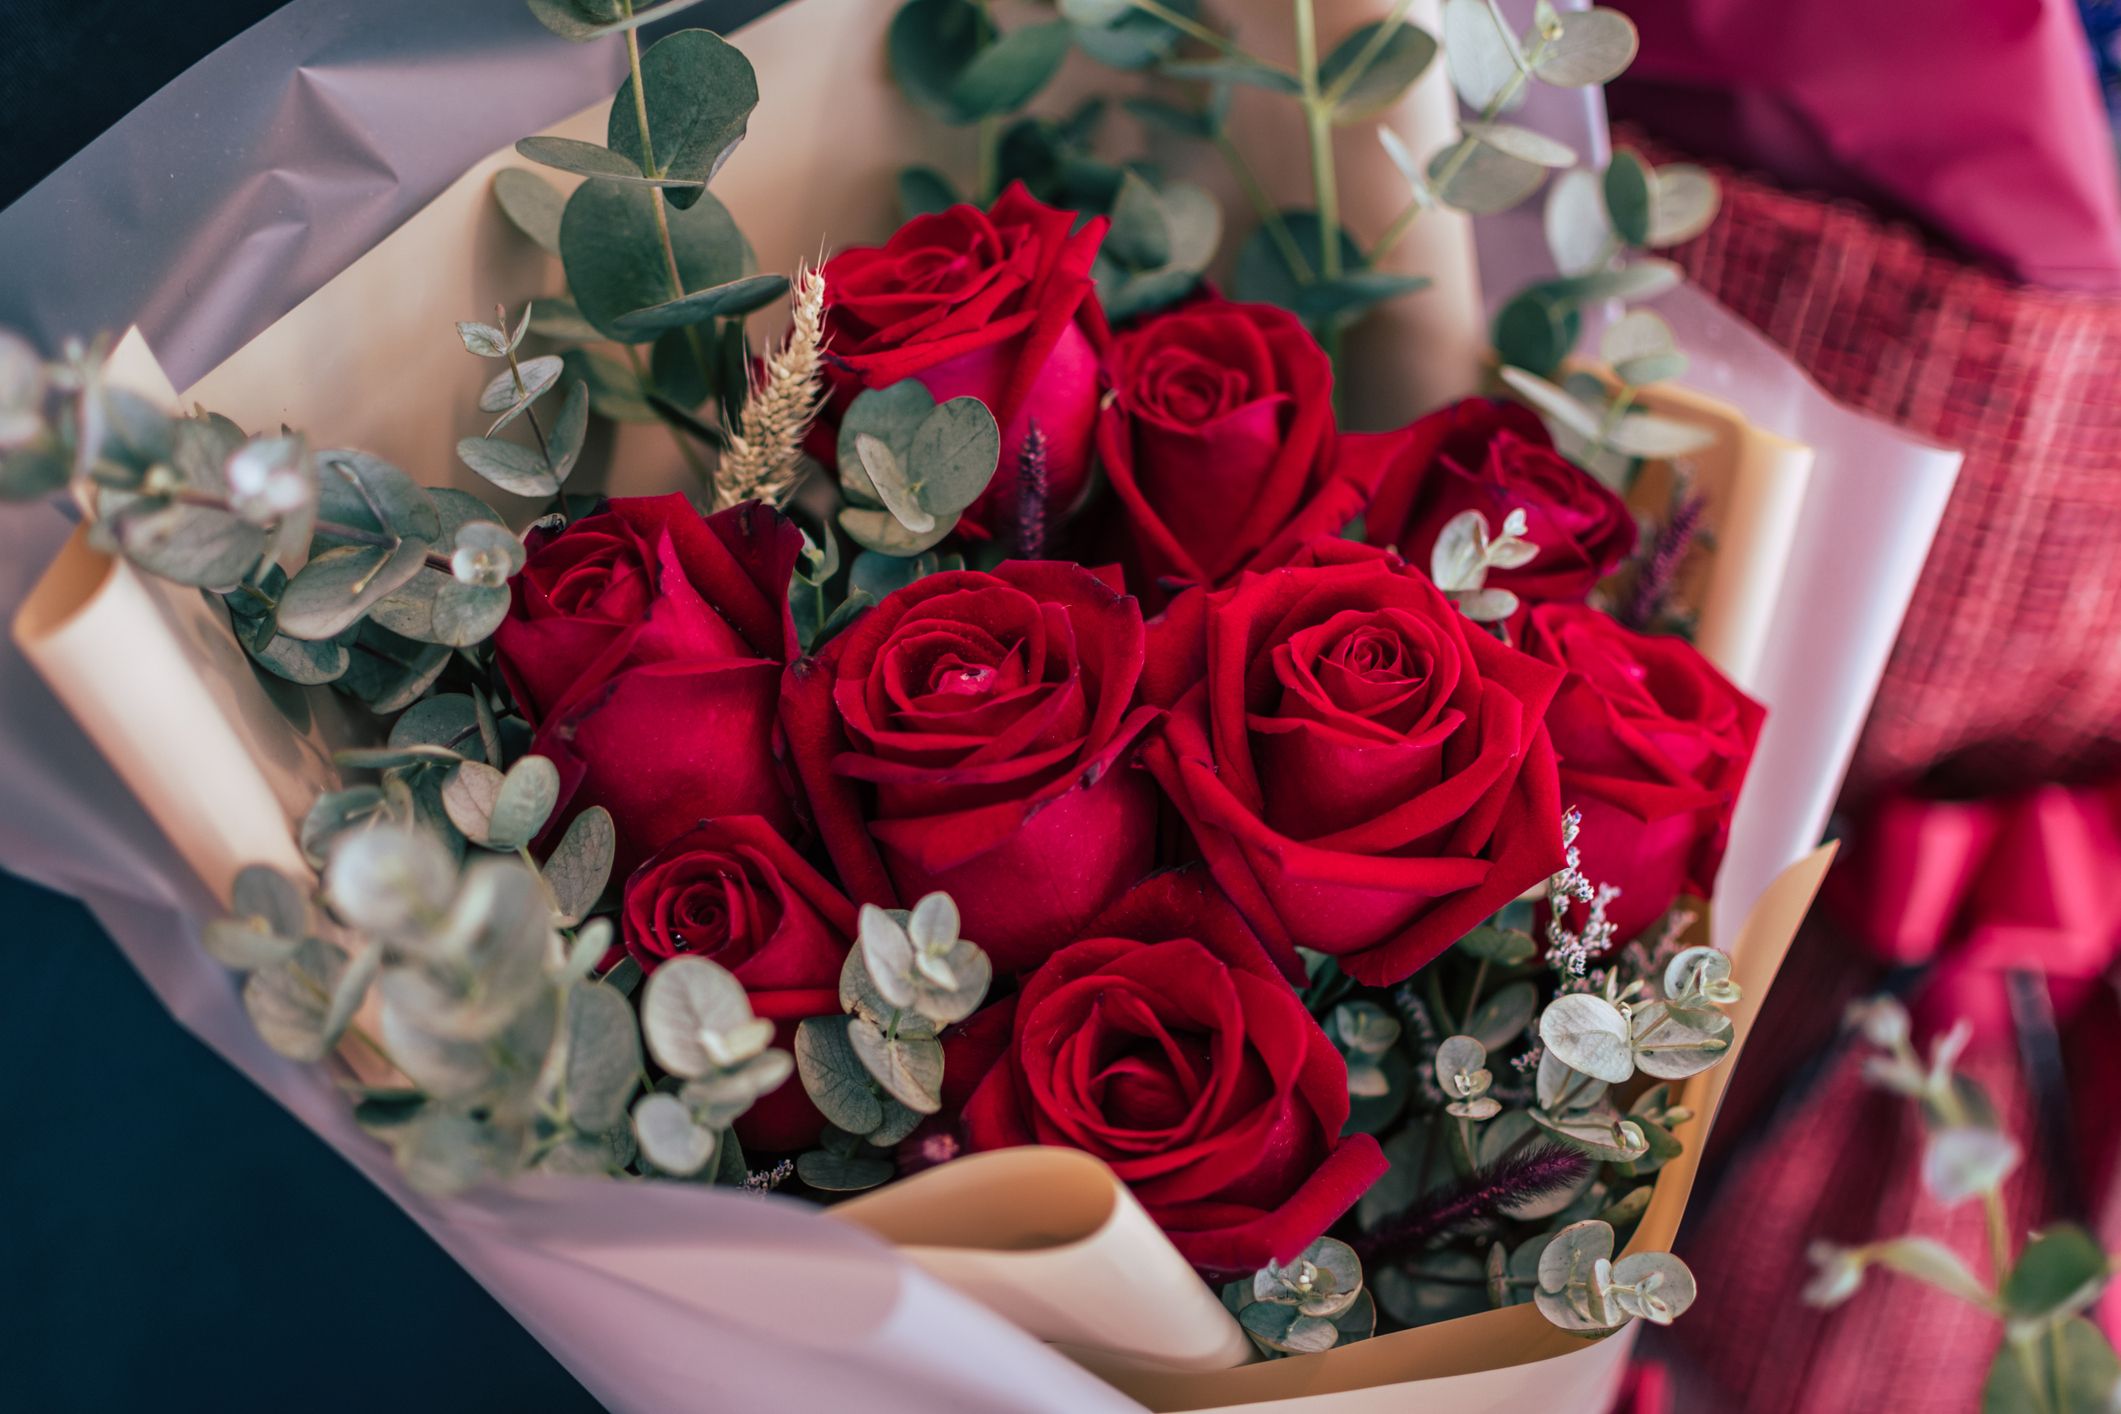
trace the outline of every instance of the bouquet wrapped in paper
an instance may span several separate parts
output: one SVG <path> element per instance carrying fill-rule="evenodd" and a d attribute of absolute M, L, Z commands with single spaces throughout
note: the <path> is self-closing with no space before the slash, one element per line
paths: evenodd
<path fill-rule="evenodd" d="M 45 805 L 39 837 L 7 836 L 8 866 L 82 893 L 175 1012 L 386 1188 L 610 1407 L 653 1409 L 719 1399 L 1065 1409 L 1397 1405 L 1415 1384 L 1441 1407 L 1603 1407 L 1638 1322 L 1680 1318 L 1698 1279 L 1668 1253 L 1729 1062 L 1827 863 L 1815 840 L 1954 464 L 1839 411 L 1684 292 L 1648 250 L 1699 229 L 1715 199 L 1696 173 L 1606 154 L 1580 96 L 1627 62 L 1633 30 L 1606 10 L 1508 16 L 1487 3 L 1234 5 L 797 1 L 733 33 L 651 27 L 686 4 L 531 0 L 541 25 L 624 67 L 617 95 L 482 160 L 263 327 L 200 357 L 198 327 L 160 317 L 189 366 L 181 396 L 140 331 L 111 348 L 0 343 L 0 485 L 50 509 L 10 514 L 16 644 L 54 695 L 10 701 L 8 790 Z M 1544 189 L 1545 254 L 1483 320 L 1472 223 Z M 1501 230 L 1489 284 L 1526 244 Z"/>

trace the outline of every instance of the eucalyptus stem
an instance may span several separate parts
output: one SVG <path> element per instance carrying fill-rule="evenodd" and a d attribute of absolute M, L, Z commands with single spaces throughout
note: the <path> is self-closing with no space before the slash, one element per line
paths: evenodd
<path fill-rule="evenodd" d="M 1218 132 L 1214 140 L 1272 241 L 1300 283 L 1308 284 L 1316 278 L 1309 261 L 1255 174 L 1235 144 L 1226 134 Z"/>
<path fill-rule="evenodd" d="M 1268 69 L 1276 68 L 1242 47 L 1229 37 L 1155 0 L 1129 0 L 1133 7 L 1157 19 L 1188 36 L 1213 47 L 1226 56 Z"/>
<path fill-rule="evenodd" d="M 320 519 L 313 522 L 313 533 L 365 546 L 394 550 L 403 543 L 404 537 L 370 530 L 334 521 Z M 239 515 L 227 499 L 203 492 L 180 488 L 162 494 L 172 502 L 233 515 Z M 449 557 L 430 551 L 424 556 L 427 567 L 449 574 L 455 573 Z"/>
<path fill-rule="evenodd" d="M 1329 281 L 1341 275 L 1339 204 L 1331 141 L 1331 106 L 1320 93 L 1318 78 L 1316 20 L 1313 0 L 1293 0 L 1301 102 L 1308 140 L 1316 205 L 1320 226 L 1320 263 L 1322 276 Z"/>
<path fill-rule="evenodd" d="M 1479 962 L 1465 1003 L 1464 1012 L 1468 1027 L 1475 1012 L 1490 969 L 1489 959 L 1483 958 Z"/>
<path fill-rule="evenodd" d="M 525 406 L 525 416 L 535 436 L 542 458 L 550 470 L 553 466 L 553 458 L 546 438 L 533 407 Z M 516 395 L 519 400 L 527 396 L 529 390 L 523 378 L 513 345 L 507 344 L 505 351 Z M 508 326 L 505 307 L 496 305 L 497 326 L 502 330 L 505 344 Z"/>
<path fill-rule="evenodd" d="M 1366 259 L 1374 265 L 1396 247 L 1426 208 L 1426 202 L 1417 195 L 1397 214 L 1367 253 Z"/>
<path fill-rule="evenodd" d="M 988 115 L 979 120 L 977 126 L 977 190 L 979 202 L 983 205 L 990 203 L 998 196 L 1000 156 L 1001 120 L 997 115 Z"/>

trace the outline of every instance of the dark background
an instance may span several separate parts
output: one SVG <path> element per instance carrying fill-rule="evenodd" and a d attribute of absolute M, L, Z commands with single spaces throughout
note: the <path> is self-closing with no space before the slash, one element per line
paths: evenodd
<path fill-rule="evenodd" d="M 0 1404 L 20 1410 L 211 1410 L 592 1412 L 599 1406 L 500 1308 L 364 1178 L 172 1021 L 89 916 L 73 903 L 0 873 L 0 1073 L 12 1077 L 0 1171 Z M 278 0 L 0 0 L 0 208 L 10 203 L 169 80 L 278 6 Z"/>

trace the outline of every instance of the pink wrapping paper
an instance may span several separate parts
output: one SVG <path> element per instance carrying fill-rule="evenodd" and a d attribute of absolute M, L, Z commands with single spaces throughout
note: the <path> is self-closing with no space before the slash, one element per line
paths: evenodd
<path fill-rule="evenodd" d="M 1767 170 L 1787 184 L 1861 198 L 1916 220 L 2019 279 L 2067 290 L 2121 290 L 2121 205 L 2113 144 L 2073 0 L 1613 0 L 1641 28 L 1641 56 L 1614 93 L 1614 111 L 1706 154 Z"/>

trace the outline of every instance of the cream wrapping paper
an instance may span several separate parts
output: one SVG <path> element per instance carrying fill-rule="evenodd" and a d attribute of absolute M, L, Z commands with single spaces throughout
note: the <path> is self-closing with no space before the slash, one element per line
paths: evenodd
<path fill-rule="evenodd" d="M 556 1180 L 438 1203 L 407 1191 L 379 1147 L 353 1126 L 327 1076 L 272 1056 L 252 1034 L 227 976 L 196 948 L 197 919 L 210 904 L 185 864 L 210 881 L 248 846 L 191 835 L 287 832 L 291 805 L 272 785 L 234 793 L 205 819 L 160 825 L 132 802 L 151 794 L 137 764 L 122 787 L 21 668 L 0 675 L 0 786 L 10 807 L 0 825 L 8 867 L 83 894 L 174 1013 L 279 1098 L 397 1200 L 611 1408 L 652 1410 L 750 1401 L 769 1408 L 888 1402 L 895 1407 L 1086 1410 L 1137 1406 L 937 1282 L 929 1270 L 790 1203 L 657 1184 L 630 1188 Z M 474 171 L 306 302 L 186 390 L 251 427 L 288 423 L 390 456 L 425 481 L 465 478 L 447 448 L 481 423 L 473 407 L 482 369 L 449 340 L 446 323 L 537 286 L 539 257 L 504 227 L 485 195 L 488 173 L 503 158 Z M 966 138 L 910 114 L 884 76 L 880 37 L 891 7 L 865 0 L 802 0 L 737 36 L 767 79 L 753 134 L 716 183 L 771 268 L 785 268 L 823 240 L 877 239 L 892 225 L 895 170 L 916 151 L 947 159 Z M 1534 1393 L 1523 1372 L 1476 1369 L 1483 1346 L 1457 1321 L 1433 1364 L 1385 1341 L 1341 1353 L 1331 1395 L 1299 1361 L 1187 1376 L 1119 1376 L 1140 1399 L 1174 1408 L 1216 1407 L 1313 1392 L 1321 1409 L 1362 1408 L 1365 1381 L 1436 1380 L 1388 1397 L 1446 1410 L 1496 1408 Z M 32 642 L 67 644 L 59 673 L 106 671 L 85 639 L 94 627 L 106 655 L 191 654 L 147 584 L 110 594 L 131 572 L 74 565 L 72 585 L 19 624 Z M 176 742 L 151 693 L 122 712 L 94 680 L 68 690 L 111 761 L 124 765 L 124 731 L 147 762 Z M 1526 1370 L 1568 1367 L 1561 1408 L 1594 1408 L 1625 1355 L 1620 1340 L 1568 1349 Z M 58 518 L 21 515 L 0 520 L 10 606 L 57 548 Z M 1893 575 L 1841 576 L 1831 618 L 1897 621 L 1907 591 Z M 669 486 L 673 460 L 660 433 L 628 434 L 609 487 L 621 493 Z M 1906 444 L 1852 418 L 1820 424 L 1841 444 L 1869 447 L 1892 474 Z M 1808 758 L 1794 736 L 1784 756 L 1799 789 L 1829 799 L 1839 763 Z M 601 130 L 601 105 L 557 129 L 585 136 Z M 1721 395 L 1752 402 L 1757 362 Z M 1763 884 L 1793 852 L 1754 861 Z M 206 696 L 216 670 L 195 665 Z"/>
<path fill-rule="evenodd" d="M 899 1243 L 916 1262 L 1064 1349 L 1095 1323 L 1108 1356 L 1089 1362 L 1101 1375 L 1154 1410 L 1199 1410 L 1272 1405 L 1309 1414 L 1392 1414 L 1417 1394 L 1427 1407 L 1452 1410 L 1605 1409 L 1618 1383 L 1633 1336 L 1587 1342 L 1557 1330 L 1529 1304 L 1472 1315 L 1326 1352 L 1214 1371 L 1146 1368 L 1142 1352 L 1207 1349 L 1213 1327 L 1166 1277 L 1178 1255 L 1151 1227 L 1119 1244 L 1109 1215 L 1138 1209 L 1105 1165 L 1070 1151 L 1023 1149 L 978 1155 L 915 1176 L 834 1211 Z M 1735 932 L 1734 975 L 1744 994 L 1731 1013 L 1737 1037 L 1731 1059 L 1686 1081 L 1679 1098 L 1695 1115 L 1675 1130 L 1685 1152 L 1659 1173 L 1650 1206 L 1625 1251 L 1668 1250 L 1674 1242 L 1721 1097 L 1769 989 L 1835 851 L 1826 845 L 1779 873 Z"/>

